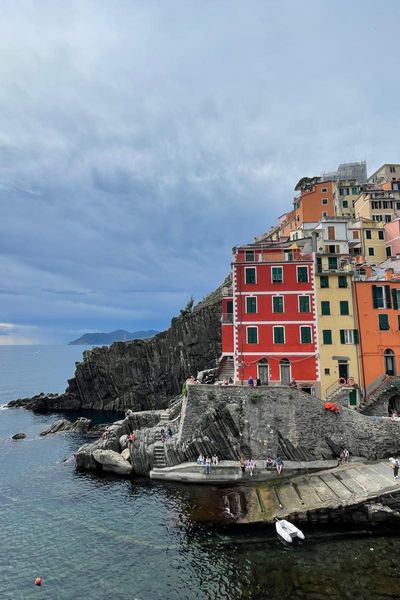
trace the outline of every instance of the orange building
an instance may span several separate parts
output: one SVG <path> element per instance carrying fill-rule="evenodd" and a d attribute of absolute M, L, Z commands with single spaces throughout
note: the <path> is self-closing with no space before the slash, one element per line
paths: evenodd
<path fill-rule="evenodd" d="M 307 190 L 301 191 L 300 195 L 294 199 L 295 221 L 297 230 L 305 222 L 318 222 L 327 217 L 331 217 L 335 216 L 335 212 L 333 192 L 333 181 L 321 181 L 313 185 L 311 190 Z"/>
<path fill-rule="evenodd" d="M 395 280 L 367 281 L 354 281 L 354 299 L 357 310 L 357 321 L 359 333 L 359 354 L 361 382 L 364 389 L 366 399 L 380 384 L 386 377 L 400 374 L 400 279 Z"/>

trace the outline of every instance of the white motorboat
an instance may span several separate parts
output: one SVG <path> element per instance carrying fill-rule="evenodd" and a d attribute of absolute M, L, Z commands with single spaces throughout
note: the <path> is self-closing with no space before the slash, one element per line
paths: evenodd
<path fill-rule="evenodd" d="M 297 538 L 303 540 L 305 539 L 303 532 L 290 522 L 286 520 L 282 519 L 283 520 L 276 520 L 275 526 L 278 535 L 284 540 L 289 543 L 292 543 L 293 539 Z"/>

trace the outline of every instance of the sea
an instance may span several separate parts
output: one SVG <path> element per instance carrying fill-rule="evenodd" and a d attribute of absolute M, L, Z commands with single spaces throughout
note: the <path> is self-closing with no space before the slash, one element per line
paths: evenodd
<path fill-rule="evenodd" d="M 376 600 L 400 597 L 400 529 L 365 526 L 341 529 L 323 527 L 305 528 L 306 541 L 292 546 L 279 541 L 272 527 L 260 526 L 238 529 L 220 518 L 223 496 L 230 493 L 229 489 L 152 482 L 143 478 L 126 479 L 75 472 L 73 454 L 86 439 L 80 435 L 64 433 L 43 437 L 38 435 L 61 414 L 38 415 L 24 409 L 8 409 L 3 406 L 10 400 L 42 392 L 62 392 L 85 348 L 74 346 L 0 346 L 0 529 L 0 600 L 25 600 L 37 598 L 49 600 L 155 600 L 252 599 Z M 112 420 L 113 415 L 92 414 L 97 423 Z M 14 442 L 10 437 L 17 432 L 27 433 L 27 439 Z M 42 587 L 34 586 L 36 577 L 42 577 Z"/>

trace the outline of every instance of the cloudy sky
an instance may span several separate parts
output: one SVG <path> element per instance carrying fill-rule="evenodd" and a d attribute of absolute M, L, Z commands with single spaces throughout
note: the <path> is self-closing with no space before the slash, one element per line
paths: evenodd
<path fill-rule="evenodd" d="M 86 331 L 164 329 L 192 293 L 199 300 L 221 282 L 229 267 L 232 246 L 266 230 L 276 217 L 290 207 L 294 185 L 300 177 L 334 169 L 340 162 L 367 159 L 369 171 L 386 162 L 400 162 L 399 132 L 400 98 L 398 70 L 400 5 L 398 1 L 338 0 L 211 1 L 59 0 L 0 0 L 0 343 L 64 343 Z"/>

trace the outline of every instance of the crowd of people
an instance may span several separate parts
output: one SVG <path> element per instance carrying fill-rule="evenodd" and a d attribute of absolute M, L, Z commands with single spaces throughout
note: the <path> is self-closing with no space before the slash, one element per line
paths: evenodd
<path fill-rule="evenodd" d="M 217 467 L 219 463 L 219 459 L 217 455 L 215 453 L 211 458 L 209 455 L 205 457 L 201 454 L 200 454 L 197 459 L 197 464 L 200 466 L 204 467 L 205 473 L 210 475 L 211 471 L 212 466 L 213 467 Z"/>

